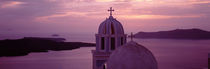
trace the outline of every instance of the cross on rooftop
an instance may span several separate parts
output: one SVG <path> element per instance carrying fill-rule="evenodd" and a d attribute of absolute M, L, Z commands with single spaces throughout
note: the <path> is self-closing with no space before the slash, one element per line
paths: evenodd
<path fill-rule="evenodd" d="M 110 12 L 110 16 L 112 16 L 112 11 L 114 11 L 114 8 L 113 10 L 111 6 L 110 9 L 108 11 Z"/>

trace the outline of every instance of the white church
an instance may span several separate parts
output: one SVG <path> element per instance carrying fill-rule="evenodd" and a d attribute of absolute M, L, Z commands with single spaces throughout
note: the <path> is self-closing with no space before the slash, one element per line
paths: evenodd
<path fill-rule="evenodd" d="M 121 23 L 112 16 L 112 12 L 114 11 L 111 6 L 110 9 L 108 11 L 110 12 L 110 16 L 106 20 L 101 23 L 98 29 L 98 34 L 94 35 L 96 36 L 96 50 L 92 50 L 93 60 L 93 69 L 158 69 L 157 61 L 151 51 L 150 51 L 145 47 L 139 44 L 132 40 L 128 42 L 126 41 L 127 35 L 124 33 L 124 29 Z M 131 37 L 132 39 L 132 36 Z"/>

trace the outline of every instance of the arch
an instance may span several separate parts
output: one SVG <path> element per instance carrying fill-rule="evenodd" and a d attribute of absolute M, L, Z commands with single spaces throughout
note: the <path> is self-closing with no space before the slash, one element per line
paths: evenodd
<path fill-rule="evenodd" d="M 101 37 L 101 50 L 104 50 L 105 48 L 105 38 L 103 37 Z"/>
<path fill-rule="evenodd" d="M 107 69 L 107 64 L 106 61 L 103 65 L 103 69 Z"/>
<path fill-rule="evenodd" d="M 111 24 L 111 34 L 115 34 L 115 32 L 114 27 L 112 22 Z"/>
<path fill-rule="evenodd" d="M 115 38 L 113 37 L 111 37 L 111 50 L 115 50 Z"/>
<path fill-rule="evenodd" d="M 104 29 L 103 33 L 106 34 L 106 23 Z"/>
<path fill-rule="evenodd" d="M 125 44 L 124 43 L 124 40 L 122 36 L 120 39 L 121 45 Z"/>

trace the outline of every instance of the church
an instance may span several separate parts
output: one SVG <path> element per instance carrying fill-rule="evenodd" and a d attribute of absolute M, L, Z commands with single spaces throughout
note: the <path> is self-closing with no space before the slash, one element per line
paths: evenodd
<path fill-rule="evenodd" d="M 143 46 L 137 43 L 131 39 L 131 41 L 127 42 L 126 37 L 127 39 L 127 35 L 124 33 L 124 29 L 121 23 L 113 17 L 112 12 L 114 11 L 111 6 L 109 10 L 110 14 L 109 18 L 106 18 L 100 25 L 98 29 L 98 33 L 96 35 L 95 33 L 96 41 L 96 50 L 92 50 L 93 64 L 93 69 L 158 69 L 157 62 L 154 56 L 150 50 Z M 131 37 L 132 39 L 132 34 Z"/>

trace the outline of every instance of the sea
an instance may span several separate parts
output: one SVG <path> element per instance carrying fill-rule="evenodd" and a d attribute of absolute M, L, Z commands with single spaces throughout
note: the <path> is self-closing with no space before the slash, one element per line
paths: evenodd
<path fill-rule="evenodd" d="M 165 39 L 135 39 L 133 40 L 144 46 L 150 50 L 154 55 L 158 63 L 158 69 L 208 69 L 208 53 L 210 53 L 210 40 L 185 40 Z M 53 51 L 37 53 L 29 53 L 31 54 L 25 56 L 5 57 L 0 57 L 0 69 L 92 69 L 92 57 L 91 50 L 95 50 L 95 47 L 80 47 L 82 48 L 71 50 L 57 51 Z M 7 39 L 17 39 L 25 37 L 46 37 L 65 38 L 67 43 L 68 42 L 82 42 L 95 43 L 95 35 L 93 34 L 65 34 L 57 36 L 45 35 L 36 35 L 32 34 L 32 35 L 27 34 L 21 35 L 23 34 L 18 34 L 14 35 L 0 35 L 0 40 Z M 130 38 L 126 38 L 129 39 L 126 41 L 130 41 Z"/>

